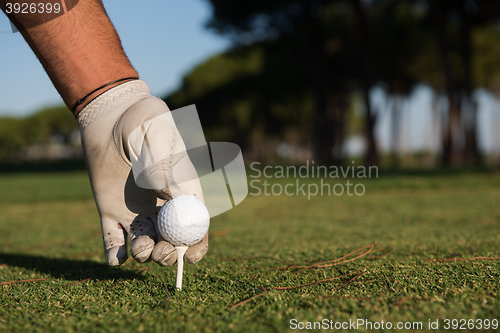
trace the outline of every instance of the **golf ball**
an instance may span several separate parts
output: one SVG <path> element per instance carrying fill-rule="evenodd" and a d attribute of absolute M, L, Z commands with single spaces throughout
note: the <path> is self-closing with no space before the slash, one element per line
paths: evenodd
<path fill-rule="evenodd" d="M 158 226 L 160 233 L 165 240 L 175 246 L 191 246 L 201 241 L 208 231 L 210 218 L 209 212 L 204 204 L 198 199 L 192 196 L 186 195 L 182 195 L 165 203 L 160 210 L 158 218 Z"/>

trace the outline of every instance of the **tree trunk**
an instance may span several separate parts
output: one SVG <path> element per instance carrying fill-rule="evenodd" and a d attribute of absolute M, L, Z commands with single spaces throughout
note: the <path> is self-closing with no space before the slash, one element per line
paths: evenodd
<path fill-rule="evenodd" d="M 465 160 L 468 165 L 480 165 L 480 156 L 477 141 L 477 114 L 475 104 L 472 95 L 473 85 L 472 80 L 472 56 L 471 25 L 469 16 L 462 8 L 461 42 L 462 40 L 461 54 L 464 71 L 464 80 L 465 102 L 463 106 L 462 112 L 464 120 L 465 140 Z"/>
<path fill-rule="evenodd" d="M 401 117 L 402 109 L 403 97 L 400 93 L 396 92 L 392 97 L 391 120 L 391 169 L 397 169 L 400 165 L 401 127 Z"/>
<path fill-rule="evenodd" d="M 328 121 L 331 125 L 333 130 L 332 140 L 331 144 L 332 148 L 332 163 L 335 165 L 342 165 L 344 136 L 345 128 L 345 119 L 348 107 L 347 99 L 348 93 L 339 89 L 337 90 L 331 90 L 328 95 L 327 116 Z"/>
<path fill-rule="evenodd" d="M 443 129 L 442 156 L 442 164 L 446 166 L 457 165 L 460 161 L 458 142 L 461 134 L 460 117 L 459 99 L 454 87 L 448 55 L 448 49 L 445 36 L 445 27 L 446 17 L 442 2 L 438 0 L 431 2 L 431 8 L 435 30 L 437 38 L 438 49 L 442 64 L 446 95 L 448 99 L 448 117 L 446 125 Z"/>
<path fill-rule="evenodd" d="M 304 59 L 305 71 L 309 79 L 314 96 L 315 103 L 314 108 L 313 127 L 314 131 L 313 135 L 314 153 L 314 158 L 317 165 L 327 164 L 332 162 L 332 153 L 334 142 L 333 123 L 327 119 L 326 115 L 328 102 L 327 83 L 328 77 L 326 64 L 322 52 L 324 43 L 322 31 L 321 27 L 321 23 L 310 8 L 311 4 L 309 2 L 304 10 L 303 15 L 300 21 L 300 32 L 303 38 L 299 43 L 300 51 Z"/>
<path fill-rule="evenodd" d="M 367 16 L 361 0 L 353 0 L 356 13 L 360 38 L 359 39 L 359 48 L 358 53 L 361 71 L 360 74 L 362 93 L 366 111 L 365 124 L 365 132 L 367 143 L 365 161 L 366 165 L 374 166 L 379 165 L 379 155 L 374 130 L 376 122 L 376 116 L 371 106 L 370 101 L 369 94 L 373 84 L 373 71 L 371 58 L 368 22 Z"/>

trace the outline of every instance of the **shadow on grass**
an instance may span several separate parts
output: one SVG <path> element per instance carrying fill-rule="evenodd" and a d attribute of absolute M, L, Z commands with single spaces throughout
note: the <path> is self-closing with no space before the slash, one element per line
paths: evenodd
<path fill-rule="evenodd" d="M 18 163 L 14 163 L 0 162 L 0 173 L 30 173 L 35 172 L 39 173 L 44 172 L 52 173 L 74 171 L 86 170 L 86 166 L 83 159 L 77 159 L 73 160 L 44 161 L 34 162 L 30 162 L 26 161 Z"/>
<path fill-rule="evenodd" d="M 0 265 L 5 265 L 13 267 L 20 267 L 37 272 L 48 274 L 55 278 L 61 278 L 67 280 L 97 279 L 101 280 L 122 279 L 137 279 L 141 280 L 145 277 L 136 269 L 132 270 L 128 268 L 118 267 L 112 267 L 98 262 L 87 260 L 77 260 L 61 258 L 49 258 L 35 255 L 31 255 L 11 253 L 4 253 L 0 252 Z"/>

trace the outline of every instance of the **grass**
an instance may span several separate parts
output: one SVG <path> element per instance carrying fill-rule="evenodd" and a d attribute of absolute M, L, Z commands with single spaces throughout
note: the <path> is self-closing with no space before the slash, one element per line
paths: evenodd
<path fill-rule="evenodd" d="M 440 331 L 445 331 L 445 319 L 500 319 L 499 283 L 500 279 L 500 261 L 484 259 L 447 261 L 429 261 L 439 259 L 500 258 L 500 174 L 490 173 L 418 174 L 381 175 L 379 179 L 352 181 L 365 184 L 366 192 L 363 196 L 313 196 L 310 201 L 304 196 L 249 196 L 242 204 L 211 221 L 209 253 L 199 264 L 185 266 L 183 291 L 175 292 L 175 267 L 163 268 L 153 263 L 139 264 L 130 259 L 121 267 L 104 266 L 99 220 L 86 173 L 63 174 L 12 174 L 0 176 L 0 283 L 36 279 L 45 280 L 0 285 L 0 331 L 25 332 L 47 331 L 56 332 L 130 332 L 134 331 L 157 332 L 214 331 L 263 332 L 289 331 L 292 318 L 304 323 L 327 319 L 336 322 L 363 319 L 373 322 L 421 322 L 423 331 L 429 331 L 427 323 L 438 321 Z M 350 252 L 376 242 L 373 251 L 355 260 L 324 268 L 311 268 L 295 275 L 297 268 L 278 270 L 267 267 L 304 266 L 341 257 Z M 295 286 L 342 276 L 338 279 L 289 290 L 264 289 Z M 270 179 L 268 183 L 285 185 L 296 180 Z M 225 258 L 251 258 L 244 260 L 222 260 Z"/>

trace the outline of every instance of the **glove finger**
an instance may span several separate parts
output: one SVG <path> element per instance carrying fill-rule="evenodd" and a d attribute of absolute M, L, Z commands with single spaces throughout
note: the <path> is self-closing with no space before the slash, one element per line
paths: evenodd
<path fill-rule="evenodd" d="M 162 266 L 172 266 L 177 260 L 177 253 L 174 246 L 166 241 L 162 240 L 157 243 L 154 248 L 153 252 L 151 256 L 152 260 Z"/>
<path fill-rule="evenodd" d="M 148 261 L 154 248 L 156 240 L 156 235 L 153 223 L 151 219 L 144 216 L 138 215 L 132 222 L 129 227 L 128 231 L 131 243 L 130 251 L 133 258 L 137 261 L 141 263 Z"/>
<path fill-rule="evenodd" d="M 198 243 L 194 245 L 189 247 L 185 254 L 184 258 L 187 263 L 193 264 L 201 260 L 207 252 L 208 250 L 208 232 L 203 239 Z"/>
<path fill-rule="evenodd" d="M 111 248 L 105 251 L 105 255 L 106 259 L 108 265 L 113 266 L 117 266 L 123 264 L 128 258 L 126 245 L 122 246 L 119 246 Z"/>
<path fill-rule="evenodd" d="M 115 266 L 123 264 L 128 258 L 125 234 L 125 231 L 121 225 L 117 222 L 111 219 L 105 217 L 101 219 L 101 224 L 106 261 L 110 266 Z"/>

